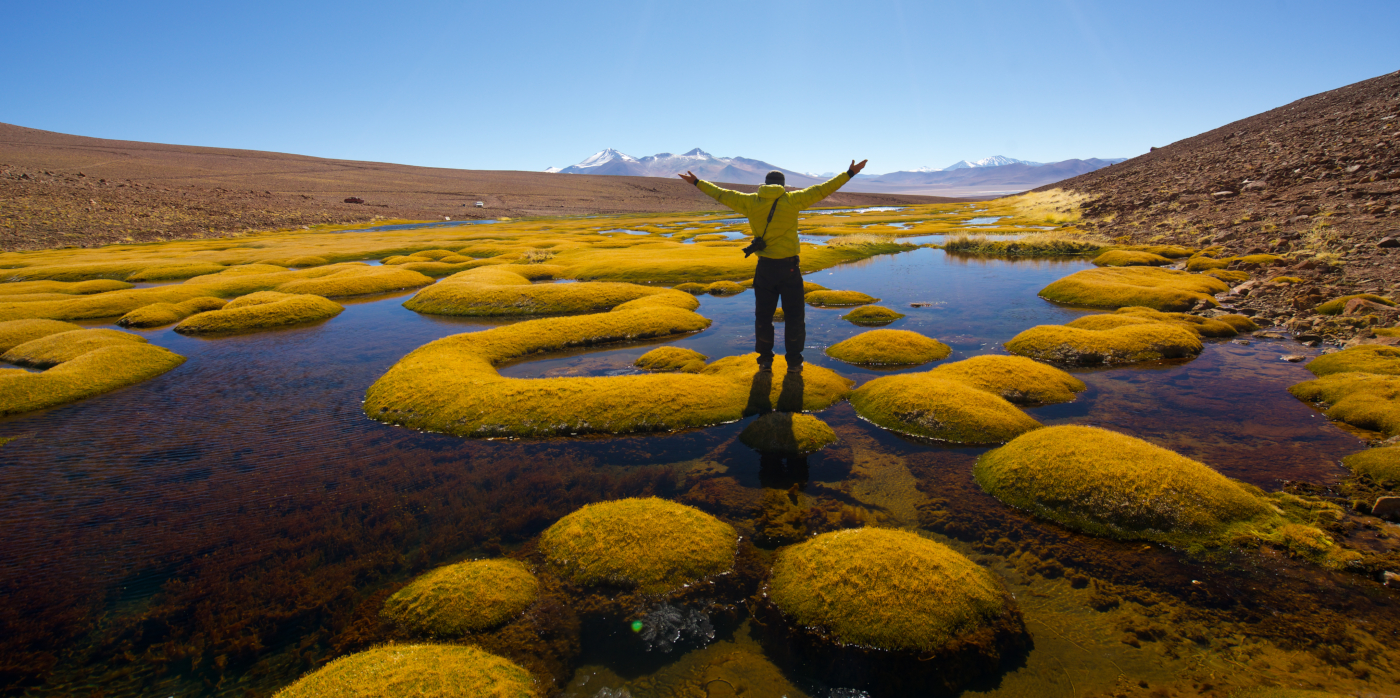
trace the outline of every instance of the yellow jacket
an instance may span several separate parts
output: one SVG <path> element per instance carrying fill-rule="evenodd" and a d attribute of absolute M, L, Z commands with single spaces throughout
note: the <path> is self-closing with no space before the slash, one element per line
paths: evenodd
<path fill-rule="evenodd" d="M 764 184 L 752 195 L 722 188 L 702 179 L 697 184 L 699 189 L 722 204 L 747 217 L 753 234 L 764 238 L 767 244 L 766 248 L 756 254 L 763 257 L 780 258 L 796 256 L 799 252 L 798 227 L 798 213 L 832 194 L 851 178 L 844 171 L 826 182 L 788 193 L 782 185 Z M 782 196 L 786 191 L 787 195 L 778 201 L 771 223 L 767 223 L 769 211 L 773 207 L 774 199 Z"/>

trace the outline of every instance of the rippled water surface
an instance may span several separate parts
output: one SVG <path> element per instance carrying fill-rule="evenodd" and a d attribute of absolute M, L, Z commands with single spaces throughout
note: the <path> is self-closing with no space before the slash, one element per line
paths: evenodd
<path fill-rule="evenodd" d="M 808 459 L 802 472 L 778 469 L 735 441 L 745 422 L 667 435 L 528 441 L 473 441 L 383 425 L 365 418 L 359 407 L 367 387 L 409 351 L 438 338 L 513 322 L 423 316 L 400 307 L 409 294 L 349 300 L 345 313 L 320 325 L 217 339 L 189 338 L 164 329 L 142 334 L 189 359 L 182 367 L 135 387 L 45 412 L 0 421 L 0 437 L 19 437 L 0 448 L 0 581 L 5 626 L 11 628 L 0 670 L 11 693 L 41 695 L 265 695 L 327 660 L 377 641 L 377 607 L 409 577 L 439 564 L 516 550 L 561 516 L 588 502 L 648 494 L 693 501 L 700 482 L 719 479 L 758 501 L 767 491 L 789 490 L 809 505 L 839 500 L 857 508 L 868 522 L 922 529 L 1002 574 L 1021 604 L 1036 645 L 1022 664 L 968 695 L 1147 695 L 1153 685 L 1200 686 L 1228 673 L 1266 684 L 1297 676 L 1349 690 L 1375 690 L 1394 670 L 1395 652 L 1366 639 L 1328 638 L 1339 623 L 1398 625 L 1390 597 L 1359 579 L 1296 566 L 1206 565 L 1173 550 L 1092 540 L 1025 518 L 982 493 L 971 480 L 971 464 L 984 449 L 951 447 L 901 438 L 858 419 L 846 402 L 821 413 L 843 442 Z M 1090 389 L 1073 403 L 1030 410 L 1040 422 L 1102 425 L 1161 444 L 1270 491 L 1289 479 L 1331 484 L 1344 474 L 1337 461 L 1364 444 L 1286 394 L 1286 387 L 1311 376 L 1279 355 L 1308 352 L 1294 344 L 1245 337 L 1246 343 L 1212 339 L 1196 360 L 1078 373 Z M 1059 307 L 1036 297 L 1040 287 L 1089 265 L 1081 261 L 968 260 L 925 248 L 814 273 L 809 279 L 830 288 L 864 291 L 908 316 L 890 326 L 936 337 L 955 349 L 948 361 L 1003 351 L 1000 344 L 1030 325 L 1065 322 L 1089 311 Z M 828 687 L 771 667 L 746 620 L 720 631 L 714 643 L 643 663 L 589 646 L 565 691 L 582 697 L 625 688 L 634 696 L 720 695 L 723 687 L 821 696 Z M 669 342 L 716 358 L 752 350 L 752 293 L 702 299 L 701 314 L 715 321 L 709 330 Z M 653 342 L 544 356 L 503 368 L 518 377 L 625 374 Z M 822 355 L 825 347 L 864 331 L 840 319 L 846 310 L 808 308 L 807 359 L 862 382 L 889 372 L 851 367 Z M 1261 608 L 1246 614 L 1211 610 L 1252 593 Z M 1315 646 L 1326 641 L 1341 649 L 1320 660 Z M 744 528 L 743 514 L 718 512 Z"/>

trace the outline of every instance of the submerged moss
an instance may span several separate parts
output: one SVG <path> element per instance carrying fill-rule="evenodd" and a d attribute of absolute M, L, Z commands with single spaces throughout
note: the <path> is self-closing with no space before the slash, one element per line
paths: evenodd
<path fill-rule="evenodd" d="M 271 329 L 319 321 L 334 317 L 344 310 L 342 306 L 319 295 L 303 294 L 293 294 L 271 291 L 263 291 L 243 296 L 227 303 L 222 309 L 199 313 L 186 318 L 175 327 L 175 331 L 184 334 L 230 333 Z"/>
<path fill-rule="evenodd" d="M 29 412 L 83 399 L 145 381 L 179 366 L 186 359 L 163 348 L 141 343 L 124 342 L 94 349 L 40 373 L 12 370 L 0 371 L 0 416 Z"/>
<path fill-rule="evenodd" d="M 1013 353 L 1039 360 L 1068 365 L 1089 365 L 1127 363 L 1189 357 L 1199 354 L 1205 348 L 1195 332 L 1172 324 L 1148 321 L 1138 324 L 1128 324 L 1104 330 L 1094 330 L 1058 325 L 1041 325 L 1023 331 L 1006 343 L 1005 347 Z"/>
<path fill-rule="evenodd" d="M 689 373 L 697 373 L 704 368 L 705 362 L 708 357 L 696 351 L 677 347 L 666 346 L 649 351 L 634 361 L 634 365 L 639 368 L 652 371 L 677 371 Z"/>
<path fill-rule="evenodd" d="M 1114 249 L 1103 253 L 1091 261 L 1095 266 L 1104 267 L 1149 266 L 1158 266 L 1172 263 L 1170 259 L 1150 252 Z"/>
<path fill-rule="evenodd" d="M 874 326 L 886 325 L 906 316 L 891 309 L 873 305 L 859 306 L 841 318 L 856 325 Z"/>
<path fill-rule="evenodd" d="M 692 507 L 653 497 L 602 502 L 585 506 L 561 519 L 540 536 L 539 546 L 546 559 L 566 579 L 583 586 L 608 585 L 635 588 L 644 593 L 663 593 L 689 583 L 733 570 L 739 537 L 732 527 Z"/>
<path fill-rule="evenodd" d="M 859 292 L 851 291 L 820 290 L 806 293 L 804 297 L 805 302 L 816 307 L 839 307 L 863 305 L 875 303 L 881 299 Z"/>
<path fill-rule="evenodd" d="M 1369 430 L 1382 432 L 1389 436 L 1400 435 L 1400 375 L 1385 375 L 1376 373 L 1350 372 L 1327 373 L 1320 378 L 1291 386 L 1288 391 L 1303 401 L 1328 403 L 1325 413 L 1329 418 Z"/>
<path fill-rule="evenodd" d="M 830 356 L 853 364 L 876 365 L 917 365 L 945 358 L 951 354 L 951 348 L 941 342 L 912 331 L 902 330 L 879 329 L 865 332 L 831 346 L 825 352 Z"/>
<path fill-rule="evenodd" d="M 985 355 L 935 367 L 930 373 L 933 377 L 955 380 L 1001 397 L 1009 402 L 1017 404 L 1053 404 L 1073 401 L 1078 393 L 1087 389 L 1083 382 L 1058 368 L 1026 358 L 1017 356 Z"/>
<path fill-rule="evenodd" d="M 1049 427 L 1021 436 L 1002 447 L 982 455 L 973 471 L 979 486 L 1003 502 L 1068 527 L 1094 535 L 1120 539 L 1141 539 L 1176 544 L 1224 540 L 1233 529 L 1248 528 L 1265 537 L 1286 523 L 1258 489 L 1232 480 L 1200 463 L 1141 440 L 1099 428 L 1069 425 Z"/>
<path fill-rule="evenodd" d="M 850 401 L 862 418 L 893 431 L 956 443 L 983 444 L 1006 442 L 1028 431 L 1040 428 L 1040 424 L 1003 398 L 954 379 L 928 372 L 881 377 L 866 383 L 851 394 Z"/>
<path fill-rule="evenodd" d="M 1343 465 L 1358 475 L 1363 475 L 1383 486 L 1400 485 L 1400 445 L 1370 449 L 1344 457 L 1342 461 Z"/>
<path fill-rule="evenodd" d="M 194 314 L 223 308 L 226 304 L 225 300 L 209 297 L 198 297 L 177 304 L 167 303 L 156 303 L 138 308 L 124 315 L 116 323 L 124 327 L 145 328 L 159 327 L 176 323 Z"/>
<path fill-rule="evenodd" d="M 1218 279 L 1180 271 L 1150 267 L 1119 267 L 1090 269 L 1077 272 L 1052 283 L 1041 290 L 1040 295 L 1047 299 L 1064 304 L 1092 307 L 1113 307 L 1142 306 L 1158 310 L 1173 311 L 1189 310 L 1202 300 L 1210 306 L 1218 305 L 1212 295 L 1228 291 L 1229 287 Z"/>
<path fill-rule="evenodd" d="M 0 360 L 17 365 L 47 368 L 75 359 L 84 354 L 99 348 L 129 344 L 145 344 L 148 340 L 138 335 L 111 329 L 79 329 L 53 334 L 49 334 L 13 347 L 0 356 Z"/>
<path fill-rule="evenodd" d="M 382 698 L 388 696 L 399 698 L 456 698 L 462 696 L 489 696 L 493 698 L 538 698 L 541 694 L 538 684 L 528 671 L 507 659 L 491 654 L 475 646 L 418 644 L 414 645 L 386 645 L 340 658 L 307 675 L 276 693 L 274 698 Z"/>
<path fill-rule="evenodd" d="M 523 564 L 515 560 L 493 559 L 459 563 L 440 567 L 418 577 L 387 600 L 381 612 L 382 617 L 410 634 L 428 637 L 458 637 L 473 632 L 494 628 L 518 616 L 535 603 L 539 593 L 539 582 Z"/>
<path fill-rule="evenodd" d="M 761 416 L 745 428 L 739 436 L 741 442 L 762 453 L 788 454 L 808 454 L 840 440 L 828 424 L 813 416 L 799 413 L 771 412 Z"/>
<path fill-rule="evenodd" d="M 1020 626 L 1019 612 L 998 578 L 951 548 L 909 532 L 870 528 L 833 531 L 780 551 L 774 564 L 767 592 L 774 605 L 799 626 L 820 628 L 841 644 L 936 654 L 965 637 L 1008 617 Z"/>
<path fill-rule="evenodd" d="M 1320 356 L 1309 362 L 1306 366 L 1314 375 L 1321 377 L 1337 373 L 1354 372 L 1387 375 L 1400 375 L 1400 348 L 1382 345 L 1361 345 L 1346 350 Z"/>
<path fill-rule="evenodd" d="M 11 349 L 24 343 L 50 335 L 84 329 L 80 325 L 55 320 L 41 319 L 23 319 L 0 322 L 0 353 L 7 352 Z"/>

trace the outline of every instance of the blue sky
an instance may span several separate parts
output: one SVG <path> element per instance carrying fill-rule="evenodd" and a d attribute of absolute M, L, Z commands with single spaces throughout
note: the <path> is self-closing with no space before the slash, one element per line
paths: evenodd
<path fill-rule="evenodd" d="M 1041 2 L 923 2 L 888 0 L 849 2 L 338 2 L 7 2 L 0 28 L 0 121 L 53 131 L 106 138 L 250 149 L 452 168 L 533 170 L 572 164 L 607 146 L 635 156 L 702 148 L 716 155 L 753 157 L 796 170 L 829 171 L 868 156 L 872 173 L 933 166 L 998 154 L 1035 161 L 1132 156 L 1309 95 L 1400 69 L 1400 2 L 1049 0 Z"/>

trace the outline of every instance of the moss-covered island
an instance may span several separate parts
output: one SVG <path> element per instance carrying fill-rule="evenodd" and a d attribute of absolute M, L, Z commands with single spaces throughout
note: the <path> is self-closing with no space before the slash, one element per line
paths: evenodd
<path fill-rule="evenodd" d="M 464 562 L 440 567 L 418 577 L 386 600 L 380 616 L 408 634 L 427 638 L 451 638 L 496 627 L 518 616 L 535 603 L 539 593 L 539 582 L 524 564 L 514 560 L 493 559 Z"/>
<path fill-rule="evenodd" d="M 906 365 L 917 365 L 946 358 L 951 354 L 951 348 L 935 339 L 930 338 L 916 332 L 904 330 L 878 329 L 865 332 L 833 345 L 826 350 L 827 355 L 852 364 L 901 366 Z"/>
<path fill-rule="evenodd" d="M 489 696 L 493 698 L 540 698 L 542 694 L 536 681 L 529 672 L 515 663 L 472 646 L 425 644 L 390 644 L 340 658 L 309 674 L 276 693 L 275 698 L 383 698 L 390 695 L 399 698 L 457 698 L 463 696 Z"/>
<path fill-rule="evenodd" d="M 1116 308 L 1131 306 L 1140 306 L 1165 311 L 1186 311 L 1201 303 L 1213 307 L 1218 305 L 1212 295 L 1230 290 L 1229 286 L 1220 280 L 1199 274 L 1153 267 L 1130 266 L 1126 267 L 1105 267 L 1080 271 L 1052 283 L 1041 290 L 1040 295 L 1049 300 L 1075 306 Z"/>

